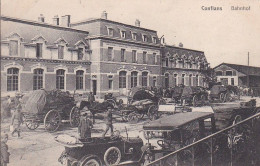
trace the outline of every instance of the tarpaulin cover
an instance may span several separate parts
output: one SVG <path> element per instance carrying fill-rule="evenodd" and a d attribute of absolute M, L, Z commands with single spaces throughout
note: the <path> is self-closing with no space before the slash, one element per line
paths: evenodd
<path fill-rule="evenodd" d="M 46 103 L 46 97 L 47 93 L 43 90 L 37 90 L 25 95 L 22 99 L 23 104 L 24 102 L 23 110 L 21 111 L 34 114 L 40 113 L 43 109 Z"/>
<path fill-rule="evenodd" d="M 214 114 L 210 112 L 187 112 L 185 113 L 179 113 L 161 118 L 154 121 L 149 122 L 149 123 L 144 125 L 143 128 L 145 130 L 157 130 L 164 131 L 162 130 L 169 131 L 175 130 L 191 122 L 202 119 L 206 119 L 214 116 Z"/>
<path fill-rule="evenodd" d="M 226 88 L 224 86 L 220 85 L 215 85 L 211 88 L 210 93 L 211 94 L 215 94 L 216 95 L 220 93 L 221 92 L 222 92 L 226 91 Z"/>
<path fill-rule="evenodd" d="M 154 100 L 155 96 L 156 95 L 152 92 L 147 90 L 139 90 L 138 92 L 137 90 L 133 96 L 133 100 L 142 100 L 147 99 Z"/>

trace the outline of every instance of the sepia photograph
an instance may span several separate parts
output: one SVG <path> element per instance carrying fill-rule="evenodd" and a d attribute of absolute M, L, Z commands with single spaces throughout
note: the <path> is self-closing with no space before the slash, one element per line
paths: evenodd
<path fill-rule="evenodd" d="M 1 38 L 1 125 L 1 156 L 0 166 L 206 166 L 260 166 L 260 0 L 0 0 L 1 10 L 0 24 Z"/>

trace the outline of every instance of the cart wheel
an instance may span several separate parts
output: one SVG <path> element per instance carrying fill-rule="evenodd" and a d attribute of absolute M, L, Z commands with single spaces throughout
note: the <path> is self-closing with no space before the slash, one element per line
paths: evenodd
<path fill-rule="evenodd" d="M 230 102 L 231 100 L 231 93 L 229 92 L 227 92 L 224 97 L 224 102 Z"/>
<path fill-rule="evenodd" d="M 71 110 L 70 115 L 70 123 L 71 127 L 77 127 L 79 125 L 80 119 L 80 111 L 78 107 L 74 106 Z"/>
<path fill-rule="evenodd" d="M 122 119 L 124 122 L 128 121 L 128 112 L 122 111 L 121 115 Z"/>
<path fill-rule="evenodd" d="M 85 156 L 79 161 L 78 166 L 101 166 L 102 163 L 99 157 L 95 155 L 89 155 Z"/>
<path fill-rule="evenodd" d="M 192 103 L 194 107 L 196 107 L 198 102 L 198 98 L 196 94 L 193 98 L 193 99 Z"/>
<path fill-rule="evenodd" d="M 107 149 L 104 155 L 104 161 L 107 166 L 114 165 L 120 164 L 119 163 L 121 159 L 121 154 L 120 150 L 116 147 L 109 147 L 111 148 Z"/>
<path fill-rule="evenodd" d="M 115 108 L 116 104 L 116 102 L 115 101 L 111 99 L 107 99 L 106 101 L 112 104 L 113 108 Z"/>
<path fill-rule="evenodd" d="M 154 105 L 153 105 L 149 107 L 148 112 L 148 116 L 150 120 L 156 120 L 158 117 L 158 107 Z"/>
<path fill-rule="evenodd" d="M 222 103 L 225 101 L 225 97 L 224 93 L 220 93 L 219 98 Z"/>
<path fill-rule="evenodd" d="M 50 132 L 54 132 L 59 128 L 61 121 L 61 117 L 59 112 L 55 110 L 50 110 L 46 115 L 44 119 L 44 126 L 46 130 Z"/>

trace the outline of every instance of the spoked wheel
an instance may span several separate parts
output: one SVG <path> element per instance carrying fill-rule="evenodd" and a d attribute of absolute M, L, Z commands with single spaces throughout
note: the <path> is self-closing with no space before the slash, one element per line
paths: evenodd
<path fill-rule="evenodd" d="M 55 110 L 50 110 L 52 111 L 49 111 L 46 115 L 44 119 L 44 126 L 46 130 L 50 132 L 54 132 L 59 128 L 61 121 L 61 117 L 59 112 Z"/>
<path fill-rule="evenodd" d="M 77 166 L 101 166 L 101 161 L 98 156 L 92 155 L 86 155 L 88 156 L 84 156 L 80 161 Z"/>
<path fill-rule="evenodd" d="M 107 166 L 114 165 L 118 164 L 120 162 L 121 158 L 121 154 L 120 150 L 116 147 L 109 147 L 111 148 L 107 149 L 104 155 L 104 159 L 105 163 Z"/>
<path fill-rule="evenodd" d="M 78 107 L 74 106 L 71 111 L 70 114 L 70 123 L 71 127 L 77 127 L 79 125 L 80 119 L 80 111 Z"/>
<path fill-rule="evenodd" d="M 219 98 L 222 103 L 225 102 L 225 97 L 224 93 L 220 93 Z"/>
<path fill-rule="evenodd" d="M 154 105 L 153 105 L 149 107 L 148 112 L 148 116 L 150 120 L 156 120 L 158 117 L 158 106 Z"/>
<path fill-rule="evenodd" d="M 195 95 L 193 98 L 192 104 L 195 108 L 198 104 L 198 97 Z"/>

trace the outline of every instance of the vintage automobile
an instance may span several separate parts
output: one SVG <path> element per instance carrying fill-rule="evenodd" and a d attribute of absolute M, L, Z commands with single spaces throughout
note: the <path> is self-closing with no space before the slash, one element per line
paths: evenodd
<path fill-rule="evenodd" d="M 239 95 L 239 91 L 237 87 L 229 85 L 226 86 L 222 85 L 214 85 L 210 90 L 210 94 L 209 96 L 211 100 L 216 100 L 216 99 L 221 101 L 222 102 L 227 102 L 231 101 L 232 97 L 232 96 L 237 95 Z"/>
<path fill-rule="evenodd" d="M 143 88 L 137 89 L 139 88 L 133 88 L 130 93 L 128 101 L 128 105 L 125 106 L 120 110 L 123 121 L 129 121 L 138 120 L 142 119 L 146 114 L 150 119 L 154 119 L 154 116 L 157 111 L 158 103 L 160 100 L 160 98 L 156 96 L 154 92 L 150 90 L 146 89 L 141 89 Z"/>
<path fill-rule="evenodd" d="M 208 93 L 205 88 L 198 86 L 188 86 L 184 87 L 181 97 L 182 102 L 183 100 L 183 104 L 186 104 L 191 105 L 195 107 L 199 105 L 205 105 L 207 103 L 208 97 Z"/>
<path fill-rule="evenodd" d="M 123 161 L 130 160 L 135 160 L 141 158 L 142 152 L 141 147 L 143 146 L 143 142 L 141 138 L 128 137 L 123 137 L 118 134 L 110 137 L 101 138 L 99 137 L 94 137 L 86 139 L 81 139 L 77 140 L 76 138 L 59 138 L 60 136 L 55 137 L 55 141 L 65 146 L 65 150 L 59 158 L 59 163 L 60 161 L 63 165 L 72 166 L 100 166 L 107 165 L 105 166 L 115 165 Z"/>
<path fill-rule="evenodd" d="M 22 108 L 22 112 L 24 116 L 24 120 L 26 125 L 28 129 L 33 130 L 39 127 L 40 123 L 44 123 L 44 126 L 47 131 L 52 132 L 56 131 L 59 127 L 62 122 L 69 122 L 73 128 L 74 127 L 78 126 L 79 122 L 79 118 L 80 112 L 75 103 L 74 99 L 68 92 L 64 92 L 57 90 L 47 91 L 42 89 L 40 90 L 36 90 L 24 95 L 21 101 Z"/>

